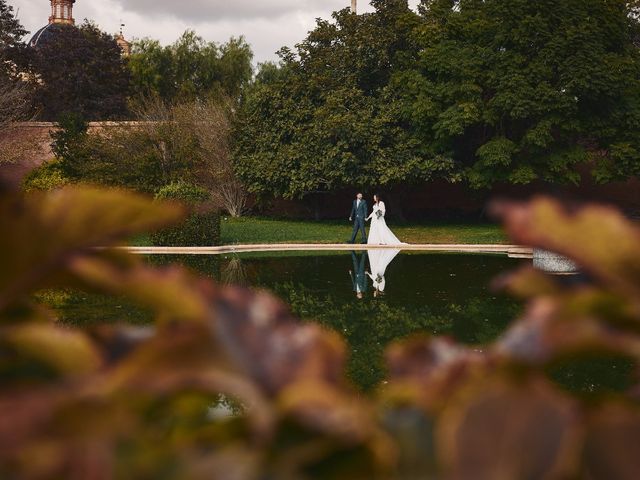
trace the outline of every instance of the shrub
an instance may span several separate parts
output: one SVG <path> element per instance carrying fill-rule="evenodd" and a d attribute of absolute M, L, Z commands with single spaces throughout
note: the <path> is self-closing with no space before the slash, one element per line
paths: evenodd
<path fill-rule="evenodd" d="M 48 162 L 47 162 L 30 172 L 23 181 L 23 189 L 25 192 L 38 191 L 47 191 L 59 188 L 69 184 L 69 179 L 64 175 L 59 160 L 53 160 Z"/>
<path fill-rule="evenodd" d="M 192 209 L 191 215 L 180 225 L 163 230 L 152 236 L 152 243 L 157 246 L 212 246 L 220 244 L 220 214 L 218 209 L 213 207 L 211 203 L 211 196 L 206 190 L 182 181 L 167 185 L 158 191 L 156 195 L 156 200 L 179 201 Z"/>
<path fill-rule="evenodd" d="M 527 266 L 497 283 L 527 301 L 528 306 L 496 343 L 468 348 L 443 338 L 416 338 L 395 344 L 387 350 L 388 381 L 374 397 L 359 395 L 344 378 L 346 350 L 343 340 L 329 330 L 294 318 L 286 307 L 267 293 L 219 285 L 179 267 L 153 268 L 128 253 L 91 247 L 120 245 L 124 239 L 175 222 L 181 209 L 124 193 L 79 187 L 39 196 L 10 194 L 0 197 L 0 266 L 0 364 L 2 421 L 0 425 L 0 479 L 69 479 L 114 478 L 142 478 L 191 479 L 230 478 L 253 480 L 268 478 L 315 479 L 639 479 L 640 391 L 637 374 L 629 378 L 630 390 L 589 396 L 558 388 L 548 372 L 566 362 L 613 354 L 627 359 L 637 368 L 640 364 L 640 228 L 612 210 L 600 207 L 568 210 L 550 200 L 498 205 L 493 210 L 504 218 L 513 241 L 564 254 L 589 275 L 576 279 L 548 276 Z M 124 297 L 148 308 L 156 320 L 154 328 L 141 329 L 119 324 L 89 330 L 50 322 L 46 308 L 33 301 L 33 294 L 45 288 L 71 288 Z M 219 415 L 220 410 L 234 412 L 234 416 Z"/>

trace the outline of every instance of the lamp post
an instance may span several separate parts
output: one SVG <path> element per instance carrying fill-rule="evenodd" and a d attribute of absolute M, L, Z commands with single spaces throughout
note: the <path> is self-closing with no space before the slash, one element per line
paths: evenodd
<path fill-rule="evenodd" d="M 351 0 L 351 13 L 356 14 L 357 14 L 357 0 Z"/>

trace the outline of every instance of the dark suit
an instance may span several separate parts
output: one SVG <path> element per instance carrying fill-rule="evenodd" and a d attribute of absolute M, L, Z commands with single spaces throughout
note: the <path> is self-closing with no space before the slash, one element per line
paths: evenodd
<path fill-rule="evenodd" d="M 367 216 L 367 204 L 365 200 L 361 200 L 358 205 L 358 200 L 354 200 L 350 217 L 353 221 L 353 231 L 350 243 L 354 243 L 359 230 L 361 233 L 362 243 L 366 243 L 367 241 L 365 225 L 365 220 Z"/>
<path fill-rule="evenodd" d="M 357 293 L 366 293 L 368 284 L 365 269 L 368 256 L 367 251 L 363 251 L 360 255 L 360 260 L 355 252 L 351 252 L 353 265 L 353 270 L 351 273 L 351 278 L 353 286 L 353 291 Z"/>

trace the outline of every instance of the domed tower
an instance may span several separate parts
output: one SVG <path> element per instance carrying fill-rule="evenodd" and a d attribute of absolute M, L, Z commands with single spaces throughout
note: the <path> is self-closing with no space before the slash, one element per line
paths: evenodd
<path fill-rule="evenodd" d="M 49 18 L 49 23 L 66 24 L 74 25 L 75 21 L 73 17 L 73 5 L 75 2 L 75 0 L 51 0 L 51 15 Z"/>
<path fill-rule="evenodd" d="M 49 24 L 37 31 L 29 42 L 29 46 L 33 47 L 37 47 L 39 43 L 46 41 L 56 34 L 62 28 L 65 26 L 71 26 L 75 25 L 75 21 L 73 17 L 73 6 L 76 0 L 50 0 L 51 6 L 51 14 L 49 18 Z"/>
<path fill-rule="evenodd" d="M 125 25 L 121 23 L 119 32 L 115 38 L 118 45 L 121 51 L 123 57 L 129 57 L 131 54 L 131 43 L 126 40 L 124 36 L 123 29 Z"/>

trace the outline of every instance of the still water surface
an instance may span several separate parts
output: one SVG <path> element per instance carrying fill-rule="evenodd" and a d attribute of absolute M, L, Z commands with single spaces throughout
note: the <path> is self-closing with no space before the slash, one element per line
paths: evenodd
<path fill-rule="evenodd" d="M 517 301 L 490 291 L 491 280 L 500 274 L 518 267 L 523 262 L 500 255 L 400 253 L 380 250 L 369 252 L 294 253 L 247 254 L 228 256 L 172 256 L 148 257 L 151 264 L 180 263 L 221 282 L 269 290 L 289 304 L 294 314 L 304 320 L 314 320 L 342 335 L 350 346 L 349 377 L 362 389 L 369 390 L 384 378 L 382 354 L 389 342 L 415 334 L 449 335 L 466 344 L 483 344 L 495 339 L 517 315 L 520 307 Z M 79 325 L 121 321 L 142 325 L 152 320 L 149 313 L 123 301 L 85 294 L 74 293 L 51 299 L 63 322 Z"/>
<path fill-rule="evenodd" d="M 486 344 L 499 336 L 518 315 L 522 306 L 514 300 L 494 292 L 489 288 L 492 279 L 527 262 L 496 255 L 414 253 L 398 254 L 377 252 L 367 255 L 347 252 L 246 254 L 234 256 L 156 256 L 147 258 L 154 265 L 180 263 L 219 282 L 269 290 L 291 306 L 293 313 L 304 321 L 313 320 L 341 334 L 350 347 L 348 374 L 355 385 L 365 391 L 371 390 L 384 379 L 383 352 L 389 343 L 415 334 L 448 335 L 463 343 L 475 345 Z M 82 326 L 118 322 L 145 324 L 152 322 L 151 314 L 121 299 L 75 292 L 45 292 L 41 299 L 53 306 L 62 322 Z M 631 386 L 633 364 L 624 358 L 576 359 L 550 369 L 549 375 L 564 387 L 589 395 L 600 392 L 625 390 Z"/>

